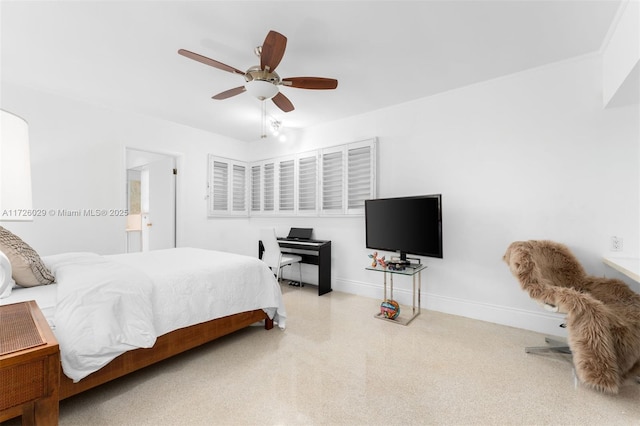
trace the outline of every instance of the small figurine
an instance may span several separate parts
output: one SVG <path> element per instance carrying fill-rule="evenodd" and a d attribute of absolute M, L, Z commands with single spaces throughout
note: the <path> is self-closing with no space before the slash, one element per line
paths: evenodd
<path fill-rule="evenodd" d="M 386 269 L 387 268 L 387 264 L 385 260 L 385 255 L 380 258 L 378 256 L 378 252 L 376 251 L 369 255 L 368 256 L 373 259 L 371 266 L 371 267 L 376 268 L 379 264 L 382 268 Z"/>
<path fill-rule="evenodd" d="M 371 268 L 372 266 L 373 268 L 377 267 L 377 252 L 373 252 L 373 254 L 368 255 L 370 259 L 371 257 L 373 260 L 371 264 Z"/>

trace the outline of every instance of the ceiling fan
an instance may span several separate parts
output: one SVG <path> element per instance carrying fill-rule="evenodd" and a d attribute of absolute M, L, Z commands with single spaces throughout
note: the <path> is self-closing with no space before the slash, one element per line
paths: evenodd
<path fill-rule="evenodd" d="M 260 65 L 252 66 L 245 72 L 220 62 L 181 48 L 178 53 L 186 57 L 222 70 L 243 76 L 246 84 L 222 92 L 213 96 L 212 99 L 221 100 L 235 96 L 246 91 L 261 100 L 271 99 L 277 107 L 286 112 L 294 111 L 294 106 L 286 96 L 279 91 L 279 86 L 286 86 L 295 88 L 320 90 L 335 89 L 338 83 L 336 79 L 317 77 L 297 77 L 281 78 L 275 71 L 283 56 L 286 48 L 287 38 L 281 34 L 272 30 L 267 35 L 262 45 L 255 48 L 254 52 L 260 57 Z"/>

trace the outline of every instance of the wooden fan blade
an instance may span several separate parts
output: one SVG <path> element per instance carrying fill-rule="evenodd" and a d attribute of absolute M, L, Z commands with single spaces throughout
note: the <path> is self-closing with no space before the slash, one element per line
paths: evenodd
<path fill-rule="evenodd" d="M 233 88 L 213 96 L 212 99 L 221 100 L 229 98 L 237 95 L 243 92 L 246 90 L 244 86 L 238 86 L 240 87 Z"/>
<path fill-rule="evenodd" d="M 306 89 L 314 89 L 321 90 L 332 89 L 336 89 L 339 82 L 335 79 L 316 77 L 292 77 L 282 79 L 282 84 L 290 87 Z"/>
<path fill-rule="evenodd" d="M 210 66 L 229 72 L 237 74 L 244 76 L 245 72 L 220 62 L 190 51 L 183 49 L 179 49 L 178 53 L 186 57 L 197 61 Z"/>
<path fill-rule="evenodd" d="M 262 70 L 265 70 L 267 66 L 270 72 L 274 71 L 280 62 L 284 54 L 286 48 L 287 38 L 278 32 L 272 30 L 267 35 L 262 45 L 260 57 L 260 65 Z"/>
<path fill-rule="evenodd" d="M 272 98 L 272 100 L 276 106 L 282 110 L 282 111 L 287 112 L 293 111 L 295 109 L 293 105 L 289 99 L 284 95 L 280 92 Z"/>

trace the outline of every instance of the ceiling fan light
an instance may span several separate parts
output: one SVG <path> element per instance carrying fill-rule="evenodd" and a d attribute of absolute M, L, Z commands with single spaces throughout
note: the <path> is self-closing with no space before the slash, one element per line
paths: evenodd
<path fill-rule="evenodd" d="M 275 96 L 278 92 L 277 86 L 272 83 L 267 81 L 257 80 L 253 80 L 245 83 L 245 88 L 248 93 L 253 96 L 260 100 L 270 99 Z"/>

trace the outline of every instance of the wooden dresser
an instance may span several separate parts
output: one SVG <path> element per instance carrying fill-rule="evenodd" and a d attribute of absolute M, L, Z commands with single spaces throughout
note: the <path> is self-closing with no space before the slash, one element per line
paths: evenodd
<path fill-rule="evenodd" d="M 22 425 L 57 425 L 59 409 L 60 357 L 58 342 L 35 301 L 30 301 L 0 306 L 0 422 L 22 415 Z"/>

